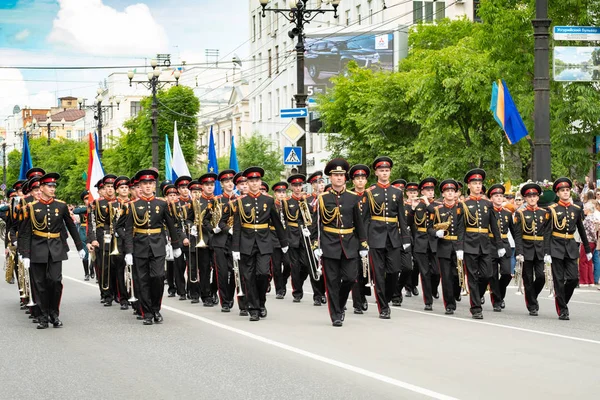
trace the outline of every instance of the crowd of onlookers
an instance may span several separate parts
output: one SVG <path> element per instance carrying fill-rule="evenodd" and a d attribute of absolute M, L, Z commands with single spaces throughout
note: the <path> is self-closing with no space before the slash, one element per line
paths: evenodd
<path fill-rule="evenodd" d="M 587 237 L 593 252 L 593 257 L 591 261 L 587 261 L 584 253 L 583 246 L 581 246 L 580 253 L 581 257 L 579 262 L 580 276 L 579 282 L 581 287 L 590 287 L 596 285 L 600 291 L 600 255 L 598 246 L 600 243 L 600 189 L 596 187 L 589 177 L 585 177 L 585 184 L 574 183 L 574 191 L 578 196 L 583 206 L 585 216 L 584 225 Z"/>

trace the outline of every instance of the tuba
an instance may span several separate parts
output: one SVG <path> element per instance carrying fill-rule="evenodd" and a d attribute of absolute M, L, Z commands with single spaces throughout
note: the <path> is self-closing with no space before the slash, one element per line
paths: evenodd
<path fill-rule="evenodd" d="M 208 247 L 204 240 L 203 235 L 202 225 L 204 217 L 207 211 L 208 207 L 203 210 L 199 199 L 194 199 L 192 205 L 193 203 L 194 217 L 194 224 L 197 228 L 198 234 L 199 235 L 198 242 L 195 247 L 198 248 L 204 248 Z M 212 224 L 212 218 L 211 221 Z"/>
<path fill-rule="evenodd" d="M 7 283 L 14 283 L 14 279 L 15 261 L 16 260 L 15 253 L 15 247 L 9 244 L 8 243 L 7 247 L 9 251 L 8 256 L 5 261 L 5 279 Z M 19 276 L 21 276 L 20 273 Z"/>

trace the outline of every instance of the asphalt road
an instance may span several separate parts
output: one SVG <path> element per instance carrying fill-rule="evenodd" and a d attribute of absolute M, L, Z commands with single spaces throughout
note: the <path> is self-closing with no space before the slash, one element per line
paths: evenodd
<path fill-rule="evenodd" d="M 283 300 L 276 300 L 272 291 L 267 300 L 268 318 L 254 324 L 234 313 L 221 313 L 218 307 L 208 308 L 166 297 L 163 302 L 164 324 L 144 327 L 130 312 L 100 305 L 97 284 L 84 281 L 80 262 L 73 253 L 63 269 L 64 291 L 61 310 L 62 329 L 37 330 L 18 305 L 17 286 L 0 282 L 0 337 L 2 341 L 0 399 L 18 398 L 105 399 L 120 397 L 155 399 L 196 396 L 236 399 L 427 399 L 504 399 L 508 398 L 575 399 L 596 397 L 600 365 L 600 291 L 593 288 L 578 289 L 570 304 L 571 321 L 559 321 L 547 292 L 542 292 L 539 318 L 528 316 L 522 296 L 515 295 L 515 288 L 510 286 L 506 309 L 501 313 L 493 313 L 488 296 L 484 309 L 484 321 L 473 321 L 468 314 L 468 300 L 462 300 L 455 316 L 445 316 L 441 299 L 434 302 L 434 312 L 424 312 L 421 296 L 406 298 L 401 308 L 393 308 L 391 320 L 378 320 L 375 303 L 364 316 L 348 313 L 343 329 L 331 327 L 326 307 L 313 307 L 309 294 L 301 304 L 293 303 L 290 294 Z"/>

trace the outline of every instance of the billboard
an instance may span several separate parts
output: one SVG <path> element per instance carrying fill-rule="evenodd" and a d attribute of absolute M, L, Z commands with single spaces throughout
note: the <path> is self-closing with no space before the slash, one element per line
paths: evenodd
<path fill-rule="evenodd" d="M 554 48 L 554 80 L 568 82 L 581 82 L 600 81 L 600 47 L 564 47 L 558 46 Z"/>
<path fill-rule="evenodd" d="M 308 35 L 305 44 L 305 87 L 310 101 L 314 95 L 325 92 L 326 88 L 332 86 L 331 78 L 345 72 L 348 64 L 353 61 L 361 67 L 379 70 L 381 69 L 392 71 L 394 67 L 394 37 L 393 33 L 366 34 L 354 33 L 352 34 L 343 34 L 312 36 Z"/>

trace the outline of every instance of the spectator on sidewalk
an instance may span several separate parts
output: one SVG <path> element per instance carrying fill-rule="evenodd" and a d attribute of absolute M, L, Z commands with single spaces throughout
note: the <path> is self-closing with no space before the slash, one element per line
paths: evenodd
<path fill-rule="evenodd" d="M 596 247 L 597 233 L 597 224 L 593 214 L 595 210 L 595 205 L 593 201 L 589 201 L 584 204 L 584 213 L 585 217 L 583 223 L 586 233 L 586 235 L 590 243 L 590 247 L 593 253 Z M 594 283 L 594 268 L 592 260 L 587 261 L 586 253 L 582 245 L 580 247 L 579 272 L 580 277 L 579 281 L 580 287 L 591 287 Z"/>

